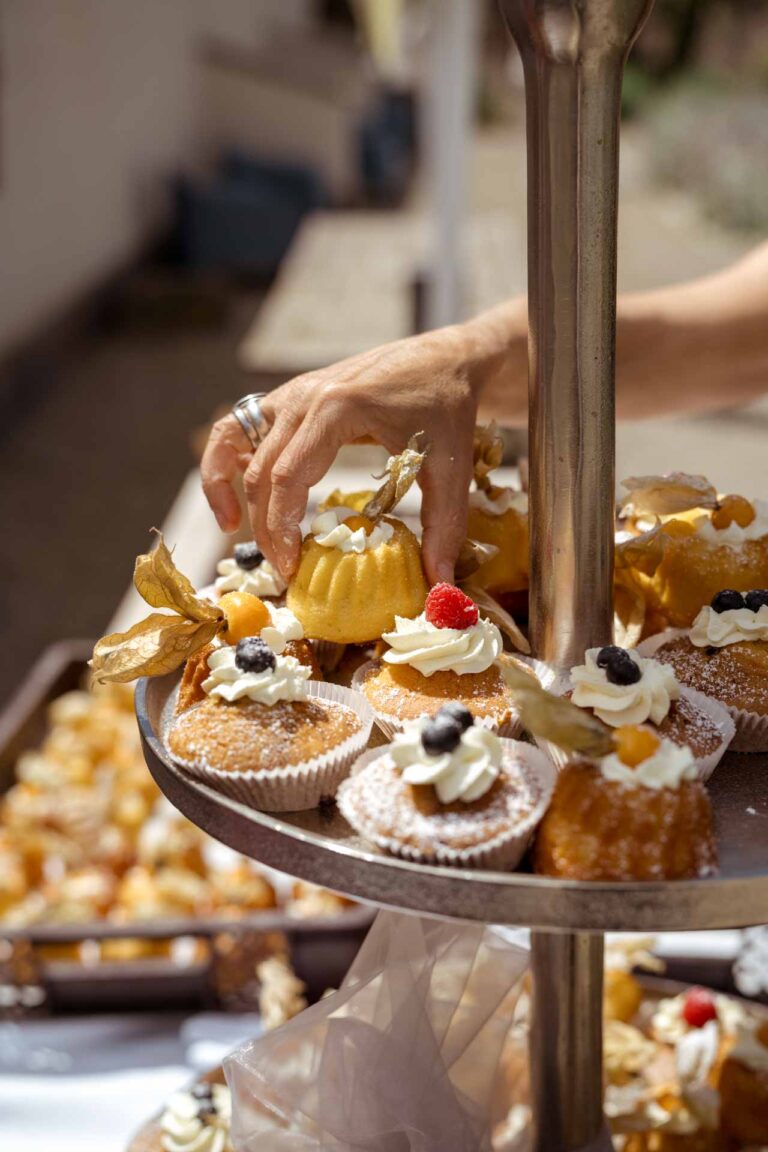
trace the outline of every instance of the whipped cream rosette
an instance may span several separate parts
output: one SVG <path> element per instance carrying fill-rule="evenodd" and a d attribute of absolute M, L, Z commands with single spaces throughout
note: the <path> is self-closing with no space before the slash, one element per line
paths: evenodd
<path fill-rule="evenodd" d="M 446 700 L 460 701 L 469 709 L 478 724 L 510 737 L 518 730 L 518 721 L 500 663 L 503 652 L 503 637 L 496 624 L 481 616 L 474 601 L 457 587 L 441 583 L 430 591 L 424 611 L 414 618 L 396 617 L 394 629 L 383 634 L 382 639 L 388 647 L 379 660 L 367 662 L 356 671 L 351 686 L 364 694 L 374 708 L 378 725 L 388 738 L 400 731 L 407 720 L 435 712 Z"/>
<path fill-rule="evenodd" d="M 679 745 L 690 746 L 694 752 L 699 779 L 707 780 L 723 756 L 734 734 L 733 722 L 722 705 L 697 691 L 680 685 L 672 668 L 635 650 L 610 646 L 586 650 L 584 664 L 575 666 L 568 675 L 557 676 L 547 664 L 533 662 L 542 685 L 562 694 L 568 694 L 574 704 L 589 711 L 612 730 L 628 725 L 648 724 Z M 565 764 L 565 756 L 548 748 L 558 764 Z"/>
<path fill-rule="evenodd" d="M 643 656 L 652 657 L 670 667 L 684 686 L 683 691 L 697 691 L 718 702 L 731 718 L 735 733 L 730 745 L 732 751 L 759 752 L 768 750 L 768 590 L 760 589 L 743 593 L 733 590 L 717 592 L 710 604 L 701 608 L 689 629 L 668 629 L 643 641 L 638 649 Z"/>
<path fill-rule="evenodd" d="M 217 564 L 217 577 L 214 584 L 215 593 L 219 595 L 229 592 L 236 591 L 251 593 L 263 599 L 275 599 L 281 597 L 285 592 L 287 585 L 280 573 L 263 555 L 256 544 L 251 542 L 235 545 L 233 556 L 224 559 Z"/>
<path fill-rule="evenodd" d="M 336 794 L 340 811 L 359 834 L 385 851 L 410 860 L 466 867 L 514 868 L 519 862 L 546 808 L 554 780 L 554 770 L 546 757 L 532 746 L 508 740 L 475 723 L 469 710 L 455 703 L 445 705 L 434 716 L 408 721 L 389 746 L 367 751 Z"/>
<path fill-rule="evenodd" d="M 216 1083 L 201 1083 L 190 1090 L 176 1093 L 169 1099 L 160 1119 L 161 1143 L 164 1152 L 233 1152 L 230 1137 L 232 1110 L 230 1089 L 225 1085 Z"/>

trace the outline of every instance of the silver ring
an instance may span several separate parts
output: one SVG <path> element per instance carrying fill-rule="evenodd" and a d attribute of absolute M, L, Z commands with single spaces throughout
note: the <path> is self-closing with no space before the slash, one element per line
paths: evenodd
<path fill-rule="evenodd" d="M 255 452 L 270 430 L 269 423 L 262 410 L 260 401 L 268 394 L 264 393 L 247 394 L 234 405 L 232 412 L 246 436 Z"/>

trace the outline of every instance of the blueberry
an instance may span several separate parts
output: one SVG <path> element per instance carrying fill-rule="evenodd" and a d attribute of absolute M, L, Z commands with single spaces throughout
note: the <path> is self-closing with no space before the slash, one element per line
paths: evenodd
<path fill-rule="evenodd" d="M 719 614 L 731 610 L 737 610 L 745 607 L 745 601 L 742 593 L 734 590 L 724 590 L 717 593 L 711 602 L 711 606 L 714 611 Z"/>
<path fill-rule="evenodd" d="M 599 650 L 596 660 L 597 667 L 602 669 L 606 667 L 611 659 L 616 658 L 621 658 L 626 654 L 625 650 L 615 645 L 608 645 Z"/>
<path fill-rule="evenodd" d="M 439 713 L 427 723 L 422 731 L 421 740 L 423 746 L 428 755 L 435 756 L 453 752 L 460 742 L 462 730 L 457 721 L 446 715 L 441 716 Z"/>
<path fill-rule="evenodd" d="M 624 686 L 637 683 L 641 679 L 642 673 L 640 667 L 624 649 L 618 649 L 610 655 L 605 667 L 606 677 L 610 683 Z"/>
<path fill-rule="evenodd" d="M 246 637 L 237 644 L 235 655 L 235 666 L 242 671 L 257 673 L 276 669 L 276 657 L 268 645 L 259 637 Z"/>
<path fill-rule="evenodd" d="M 746 593 L 745 598 L 746 607 L 752 612 L 757 612 L 762 606 L 768 606 L 768 590 L 764 589 L 753 590 Z"/>
<path fill-rule="evenodd" d="M 255 542 L 244 543 L 236 544 L 234 550 L 234 557 L 237 564 L 241 569 L 249 571 L 258 567 L 263 563 L 264 559 L 263 553 L 259 549 Z"/>
<path fill-rule="evenodd" d="M 190 1091 L 191 1096 L 198 1100 L 211 1100 L 213 1095 L 213 1085 L 209 1083 L 198 1083 L 193 1086 Z"/>
<path fill-rule="evenodd" d="M 474 718 L 469 709 L 462 704 L 456 701 L 451 701 L 440 708 L 437 714 L 438 717 L 446 716 L 459 725 L 462 732 L 470 728 L 474 723 Z"/>

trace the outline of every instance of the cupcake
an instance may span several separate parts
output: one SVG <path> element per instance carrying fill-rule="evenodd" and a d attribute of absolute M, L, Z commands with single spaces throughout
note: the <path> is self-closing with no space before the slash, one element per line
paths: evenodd
<path fill-rule="evenodd" d="M 725 1137 L 740 1144 L 759 1147 L 768 1145 L 768 1023 L 750 1020 L 738 1027 L 735 1044 L 728 1053 L 722 1065 L 718 1084 L 721 1100 L 721 1125 Z"/>
<path fill-rule="evenodd" d="M 736 495 L 720 496 L 704 478 L 674 474 L 670 477 L 642 477 L 645 487 L 638 488 L 639 481 L 624 481 L 631 490 L 624 509 L 630 512 L 629 526 L 651 527 L 639 541 L 630 540 L 617 548 L 617 576 L 620 584 L 631 584 L 643 600 L 646 619 L 645 636 L 669 627 L 690 628 L 702 604 L 709 603 L 720 588 L 733 588 L 743 591 L 768 585 L 768 503 Z M 623 563 L 624 550 L 633 558 L 627 566 Z"/>
<path fill-rule="evenodd" d="M 599 760 L 574 760 L 559 773 L 552 802 L 539 829 L 534 852 L 535 869 L 541 874 L 578 880 L 641 881 L 690 878 L 708 875 L 716 870 L 716 852 L 710 803 L 705 790 L 698 778 L 693 752 L 659 736 L 648 728 L 630 726 L 615 730 L 615 751 Z"/>
<path fill-rule="evenodd" d="M 551 767 L 545 755 L 530 746 L 503 739 L 475 722 L 472 715 L 463 705 L 454 702 L 444 705 L 434 716 L 408 721 L 389 747 L 368 752 L 339 790 L 337 800 L 341 813 L 362 837 L 386 851 L 409 860 L 467 867 L 513 868 L 519 861 L 547 804 Z"/>
<path fill-rule="evenodd" d="M 388 736 L 397 731 L 406 721 L 434 713 L 445 701 L 461 702 L 480 724 L 511 734 L 516 721 L 510 692 L 499 660 L 504 646 L 499 628 L 489 620 L 480 618 L 476 604 L 466 594 L 451 584 L 438 584 L 429 592 L 423 612 L 414 618 L 396 616 L 393 630 L 384 633 L 382 639 L 389 646 L 380 659 L 360 667 L 353 680 L 353 686 L 363 693 L 375 711 L 378 724 Z"/>
<path fill-rule="evenodd" d="M 365 644 L 375 641 L 394 626 L 396 615 L 411 616 L 422 610 L 428 589 L 423 570 L 420 543 L 404 522 L 390 514 L 417 476 L 426 454 L 416 450 L 414 437 L 405 452 L 388 460 L 384 483 L 360 513 L 344 505 L 329 507 L 314 518 L 302 546 L 298 567 L 287 589 L 287 604 L 301 622 L 308 638 L 334 644 Z"/>
<path fill-rule="evenodd" d="M 689 688 L 681 688 L 672 668 L 654 659 L 641 656 L 638 652 L 611 645 L 587 650 L 584 664 L 573 668 L 570 675 L 571 699 L 577 706 L 588 709 L 610 729 L 642 724 L 650 725 L 661 738 L 670 740 L 677 745 L 690 747 L 696 760 L 700 778 L 706 779 L 719 761 L 734 733 L 733 722 L 721 706 Z"/>
<path fill-rule="evenodd" d="M 467 535 L 472 540 L 495 547 L 498 551 L 495 556 L 485 562 L 473 576 L 473 583 L 503 600 L 527 590 L 529 575 L 528 505 L 527 493 L 492 484 L 489 473 L 501 464 L 503 453 L 503 441 L 492 423 L 487 427 L 478 427 L 475 432 L 473 477 L 474 489 L 469 496 Z"/>
<path fill-rule="evenodd" d="M 310 670 L 310 679 L 323 679 L 312 646 L 305 640 L 301 624 L 288 608 L 275 605 L 248 592 L 228 592 L 218 602 L 225 615 L 225 627 L 210 645 L 189 657 L 184 667 L 177 702 L 177 712 L 184 711 L 205 699 L 203 684 L 209 675 L 208 658 L 222 644 L 235 644 L 249 636 L 257 636 L 265 642 L 274 654 L 291 656 Z"/>
<path fill-rule="evenodd" d="M 160 1119 L 161 1143 L 164 1152 L 232 1152 L 230 1133 L 232 1106 L 230 1090 L 225 1084 L 202 1082 L 193 1086 L 190 1090 L 176 1093 L 170 1098 Z"/>
<path fill-rule="evenodd" d="M 659 1042 L 675 1046 L 685 1037 L 712 1023 L 722 1038 L 734 1038 L 739 1027 L 748 1019 L 745 1010 L 737 1000 L 726 995 L 714 993 L 706 988 L 695 986 L 673 997 L 664 997 L 655 1004 L 649 1023 L 650 1034 Z"/>
<path fill-rule="evenodd" d="M 261 598 L 273 599 L 281 597 L 286 589 L 286 583 L 279 572 L 264 556 L 254 541 L 235 545 L 233 557 L 223 559 L 217 566 L 218 575 L 214 585 L 216 592 L 221 595 L 231 592 L 249 593 Z"/>
<path fill-rule="evenodd" d="M 350 692 L 332 685 L 308 684 L 311 670 L 290 655 L 277 655 L 261 637 L 246 637 L 235 646 L 224 645 L 213 650 L 207 658 L 209 674 L 202 684 L 205 701 L 176 716 L 165 737 L 169 752 L 180 766 L 214 787 L 266 811 L 298 810 L 315 807 L 325 797 L 333 796 L 337 786 L 367 742 L 372 720 L 369 709 Z"/>
<path fill-rule="evenodd" d="M 736 733 L 731 746 L 734 751 L 757 752 L 768 750 L 768 590 L 754 590 L 743 594 L 735 590 L 725 590 L 717 593 L 709 606 L 702 607 L 689 631 L 664 633 L 645 642 L 642 648 L 663 664 L 670 666 L 681 683 L 721 702 L 733 718 Z"/>

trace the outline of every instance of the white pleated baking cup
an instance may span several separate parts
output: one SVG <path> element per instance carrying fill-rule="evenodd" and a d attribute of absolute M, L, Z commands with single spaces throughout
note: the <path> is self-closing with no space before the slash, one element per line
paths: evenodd
<path fill-rule="evenodd" d="M 475 716 L 475 723 L 491 731 L 504 738 L 511 739 L 519 735 L 521 728 L 519 717 L 513 711 L 509 720 L 500 723 L 492 718 Z M 391 740 L 396 734 L 404 731 L 404 720 L 394 715 L 382 712 L 371 704 L 374 713 L 375 723 L 386 738 Z M 381 660 L 371 660 L 360 666 L 352 677 L 351 688 L 364 696 L 364 682 L 369 672 L 376 671 L 381 667 Z M 437 704 L 434 710 L 436 713 L 441 705 Z M 441 703 L 449 703 L 448 698 Z"/>
<path fill-rule="evenodd" d="M 322 799 L 335 796 L 337 788 L 367 745 L 374 720 L 373 710 L 361 694 L 336 685 L 315 681 L 307 681 L 308 696 L 332 705 L 342 705 L 351 709 L 362 723 L 360 730 L 329 751 L 302 763 L 263 770 L 236 772 L 190 763 L 174 757 L 174 761 L 186 772 L 222 793 L 247 805 L 268 812 L 300 811 L 316 807 Z"/>
<path fill-rule="evenodd" d="M 332 673 L 338 666 L 347 649 L 348 645 L 330 641 L 313 639 L 309 641 L 313 649 L 319 665 L 324 673 Z"/>
<path fill-rule="evenodd" d="M 768 752 L 768 716 L 732 706 L 720 701 L 715 701 L 729 714 L 735 726 L 735 733 L 729 745 L 730 751 L 748 753 Z M 664 645 L 682 636 L 689 636 L 688 631 L 683 629 L 668 629 L 663 632 L 650 637 L 639 644 L 637 649 L 642 656 L 652 657 Z M 708 701 L 714 699 L 707 696 Z"/>
<path fill-rule="evenodd" d="M 714 724 L 720 736 L 720 742 L 715 750 L 707 755 L 696 759 L 697 774 L 702 783 L 709 779 L 728 748 L 732 746 L 736 727 L 729 708 L 718 701 L 694 689 L 681 685 L 681 694 Z M 570 675 L 559 673 L 548 664 L 535 660 L 530 660 L 540 684 L 546 689 L 561 696 L 571 688 Z M 552 758 L 558 768 L 562 768 L 573 756 L 547 741 L 536 738 L 536 745 Z M 644 651 L 642 643 L 637 650 L 643 657 L 652 658 L 654 652 Z"/>
<path fill-rule="evenodd" d="M 379 833 L 373 823 L 359 816 L 355 809 L 354 799 L 356 778 L 363 774 L 369 765 L 387 754 L 387 748 L 370 749 L 359 758 L 348 778 L 342 783 L 337 794 L 337 804 L 341 813 L 357 833 L 383 851 L 412 862 L 473 869 L 511 870 L 517 866 L 530 845 L 534 832 L 549 806 L 556 779 L 555 767 L 543 752 L 529 744 L 503 738 L 503 759 L 512 760 L 521 771 L 528 786 L 538 792 L 538 798 L 530 812 L 513 827 L 484 844 L 461 850 L 435 844 L 434 856 L 427 858 L 419 850 L 396 839 Z"/>

